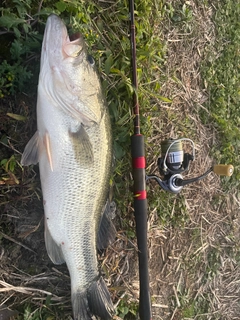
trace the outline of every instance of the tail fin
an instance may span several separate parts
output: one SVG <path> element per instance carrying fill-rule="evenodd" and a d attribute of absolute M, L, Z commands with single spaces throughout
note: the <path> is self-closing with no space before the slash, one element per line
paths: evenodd
<path fill-rule="evenodd" d="M 114 312 L 114 307 L 111 300 L 107 287 L 101 276 L 97 281 L 92 282 L 90 286 L 86 291 L 82 292 L 77 292 L 72 294 L 72 303 L 74 318 L 74 320 L 91 320 L 93 315 L 100 317 L 103 320 L 108 320 L 112 319 Z"/>
<path fill-rule="evenodd" d="M 86 291 L 82 292 L 77 292 L 72 294 L 72 309 L 73 307 L 74 320 L 91 320 L 92 318 L 91 313 L 88 306 L 87 293 Z"/>

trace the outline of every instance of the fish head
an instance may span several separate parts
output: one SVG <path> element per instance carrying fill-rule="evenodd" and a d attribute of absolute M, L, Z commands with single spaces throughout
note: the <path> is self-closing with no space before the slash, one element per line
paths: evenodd
<path fill-rule="evenodd" d="M 101 117 L 101 108 L 102 102 L 101 87 L 93 58 L 88 55 L 87 49 L 83 37 L 80 33 L 76 33 L 73 37 L 69 37 L 67 29 L 64 23 L 58 16 L 51 14 L 48 18 L 46 24 L 42 47 L 41 59 L 40 76 L 42 86 L 51 97 L 54 100 L 65 109 L 72 111 L 72 115 L 76 116 L 77 112 L 74 112 L 73 107 L 82 115 L 82 122 L 97 122 Z M 84 110 L 79 110 L 84 106 Z"/>
<path fill-rule="evenodd" d="M 47 60 L 50 67 L 53 68 L 56 66 L 60 67 L 64 62 L 69 64 L 75 60 L 83 60 L 86 55 L 86 51 L 85 44 L 83 38 L 80 33 L 74 35 L 74 39 L 70 40 L 66 27 L 62 20 L 55 14 L 51 14 L 48 18 L 46 24 L 42 47 L 41 60 L 41 67 Z"/>

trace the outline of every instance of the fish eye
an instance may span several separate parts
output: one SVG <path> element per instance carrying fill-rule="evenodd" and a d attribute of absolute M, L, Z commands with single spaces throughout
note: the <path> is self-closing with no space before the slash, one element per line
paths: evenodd
<path fill-rule="evenodd" d="M 95 65 L 95 61 L 93 57 L 90 55 L 87 56 L 87 61 L 92 65 L 90 66 L 94 66 Z"/>

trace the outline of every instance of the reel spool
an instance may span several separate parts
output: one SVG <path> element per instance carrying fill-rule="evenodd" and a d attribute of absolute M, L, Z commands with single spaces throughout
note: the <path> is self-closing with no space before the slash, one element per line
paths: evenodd
<path fill-rule="evenodd" d="M 180 139 L 170 139 L 164 140 L 161 144 L 162 158 L 161 156 L 158 160 L 158 167 L 161 175 L 167 175 L 171 173 L 171 174 L 182 173 L 187 170 L 189 166 L 189 162 L 194 160 L 195 156 L 195 148 L 194 144 L 192 140 L 187 138 L 182 138 Z M 184 154 L 182 141 L 187 141 L 191 143 L 192 147 L 192 154 L 186 153 L 185 152 Z"/>

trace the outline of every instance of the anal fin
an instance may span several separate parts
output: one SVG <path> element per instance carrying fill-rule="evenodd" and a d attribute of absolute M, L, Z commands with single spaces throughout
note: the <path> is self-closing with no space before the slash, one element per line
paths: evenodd
<path fill-rule="evenodd" d="M 51 235 L 47 225 L 46 220 L 45 221 L 45 234 L 44 232 L 45 239 L 45 243 L 47 252 L 49 257 L 54 264 L 59 265 L 65 262 L 61 247 L 58 245 L 56 243 L 53 239 Z"/>

